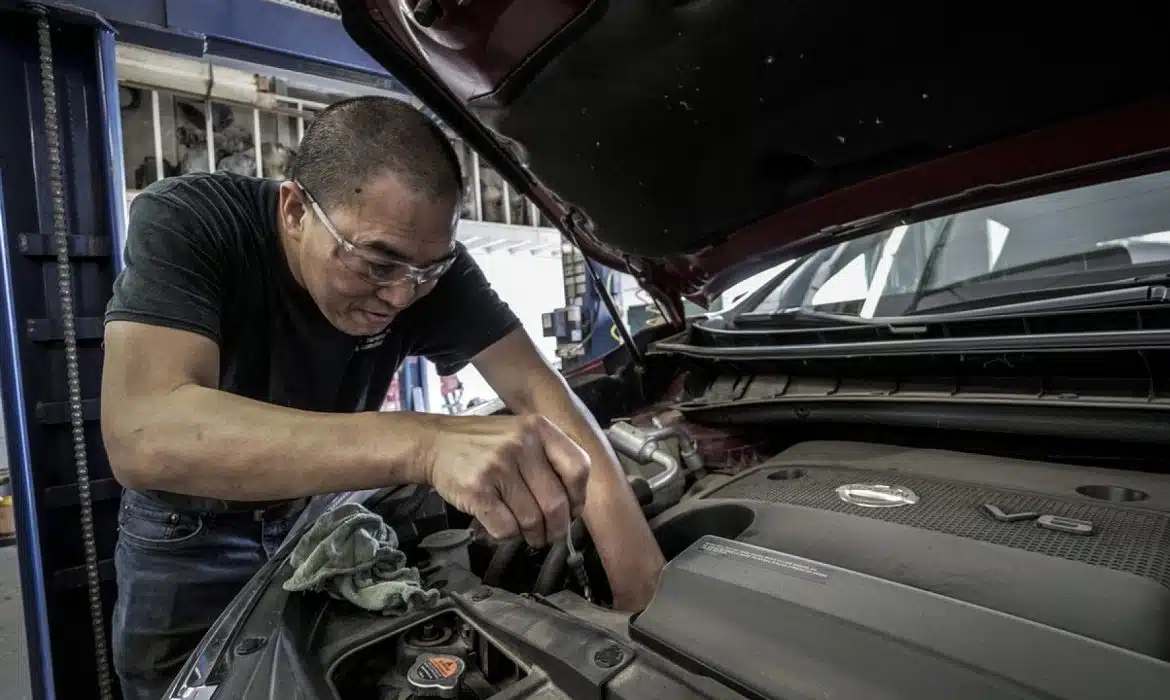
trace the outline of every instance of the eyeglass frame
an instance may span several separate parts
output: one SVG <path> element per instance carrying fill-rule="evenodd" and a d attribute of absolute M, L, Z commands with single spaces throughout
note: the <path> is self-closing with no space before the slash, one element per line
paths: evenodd
<path fill-rule="evenodd" d="M 378 280 L 363 272 L 346 265 L 350 270 L 374 286 L 387 286 L 399 284 L 409 279 L 415 288 L 437 281 L 454 263 L 457 253 L 454 249 L 446 256 L 427 266 L 419 267 L 405 261 L 392 259 L 387 263 L 375 263 L 362 253 L 362 248 L 345 238 L 339 231 L 312 194 L 303 184 L 296 180 L 291 180 L 300 191 L 315 215 L 343 251 L 372 265 L 391 266 L 401 270 L 401 277 L 390 280 Z"/>

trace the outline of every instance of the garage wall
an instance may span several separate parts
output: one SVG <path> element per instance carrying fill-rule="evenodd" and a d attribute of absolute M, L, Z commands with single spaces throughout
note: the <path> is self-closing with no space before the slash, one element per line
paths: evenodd
<path fill-rule="evenodd" d="M 541 315 L 565 304 L 560 257 L 537 255 L 525 252 L 512 253 L 502 252 L 486 253 L 473 250 L 473 255 L 494 289 L 520 319 L 529 335 L 547 359 L 555 365 L 559 362 L 555 355 L 555 338 L 543 338 Z M 457 374 L 464 387 L 463 400 L 464 405 L 473 398 L 491 399 L 496 395 L 474 368 L 469 367 Z M 428 402 L 432 411 L 442 412 L 443 403 L 439 388 L 439 380 L 432 363 L 427 363 Z"/>

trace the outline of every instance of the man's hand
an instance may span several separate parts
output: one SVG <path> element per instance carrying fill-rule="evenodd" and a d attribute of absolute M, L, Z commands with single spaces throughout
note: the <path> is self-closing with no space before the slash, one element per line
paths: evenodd
<path fill-rule="evenodd" d="M 610 583 L 615 608 L 628 611 L 641 610 L 650 600 L 665 562 L 663 556 L 614 453 L 599 425 L 563 379 L 540 354 L 523 329 L 517 329 L 476 356 L 474 366 L 515 414 L 556 426 L 588 455 L 589 465 L 587 503 L 582 514 Z"/>
<path fill-rule="evenodd" d="M 590 463 L 589 455 L 562 431 L 541 415 L 518 416 L 446 418 L 440 423 L 428 460 L 427 480 L 449 504 L 479 520 L 490 535 L 501 540 L 521 533 L 530 546 L 541 547 L 566 535 L 570 517 L 579 517 L 584 507 Z"/>

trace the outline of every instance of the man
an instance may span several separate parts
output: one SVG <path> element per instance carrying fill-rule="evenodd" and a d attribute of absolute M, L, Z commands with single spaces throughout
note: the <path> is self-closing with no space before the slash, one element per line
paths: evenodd
<path fill-rule="evenodd" d="M 158 698 L 218 614 L 279 544 L 308 495 L 412 483 L 432 485 L 451 505 L 475 517 L 497 538 L 520 534 L 534 547 L 563 536 L 571 515 L 583 514 L 611 582 L 616 608 L 637 610 L 647 602 L 664 561 L 619 467 L 596 423 L 540 354 L 465 250 L 452 241 L 463 194 L 458 160 L 439 128 L 418 111 L 396 100 L 368 96 L 338 103 L 319 114 L 304 136 L 288 182 L 267 181 L 224 173 L 186 175 L 152 184 L 131 205 L 123 271 L 106 314 L 102 408 L 104 441 L 116 476 L 125 487 L 116 555 L 118 598 L 113 621 L 114 661 L 128 698 Z M 399 363 L 407 355 L 427 356 L 447 375 L 471 362 L 516 415 L 480 418 L 375 412 Z"/>

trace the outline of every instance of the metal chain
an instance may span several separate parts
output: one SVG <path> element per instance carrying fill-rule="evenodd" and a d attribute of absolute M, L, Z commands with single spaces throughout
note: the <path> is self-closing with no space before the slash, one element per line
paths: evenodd
<path fill-rule="evenodd" d="M 94 639 L 98 686 L 101 700 L 113 700 L 111 675 L 102 606 L 91 492 L 85 439 L 72 285 L 72 271 L 69 253 L 67 213 L 59 127 L 59 119 L 49 17 L 45 8 L 36 6 L 41 84 L 43 94 L 45 139 L 48 156 L 57 270 L 58 293 L 63 334 L 68 387 L 68 398 L 74 455 L 77 473 L 81 525 L 90 614 Z"/>

